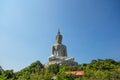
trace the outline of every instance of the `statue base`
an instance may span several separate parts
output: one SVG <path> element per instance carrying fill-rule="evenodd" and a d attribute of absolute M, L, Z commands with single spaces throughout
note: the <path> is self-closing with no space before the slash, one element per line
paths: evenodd
<path fill-rule="evenodd" d="M 68 57 L 50 57 L 49 60 L 50 61 L 45 64 L 45 67 L 47 67 L 52 64 L 67 65 L 70 66 L 77 66 L 78 64 L 78 63 L 74 61 L 74 58 Z"/>

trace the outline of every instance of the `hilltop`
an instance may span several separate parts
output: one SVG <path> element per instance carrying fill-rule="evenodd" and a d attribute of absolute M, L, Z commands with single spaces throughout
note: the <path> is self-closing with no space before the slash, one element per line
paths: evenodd
<path fill-rule="evenodd" d="M 60 66 L 57 64 L 53 64 L 49 66 L 46 68 L 44 68 L 44 65 L 39 61 L 38 60 L 34 62 L 28 66 L 17 72 L 14 72 L 14 70 L 5 70 L 1 68 L 3 67 L 0 67 L 0 80 L 49 80 L 52 78 L 50 77 L 56 76 L 56 80 L 119 80 L 120 78 L 120 62 L 118 61 L 116 61 L 112 59 L 108 59 L 102 60 L 104 59 L 100 59 L 96 60 L 92 60 L 89 64 L 80 64 L 77 66 L 70 66 L 64 65 Z M 82 76 L 78 76 L 71 74 L 67 74 L 64 72 L 69 71 L 75 71 L 78 70 L 84 71 L 85 74 Z"/>

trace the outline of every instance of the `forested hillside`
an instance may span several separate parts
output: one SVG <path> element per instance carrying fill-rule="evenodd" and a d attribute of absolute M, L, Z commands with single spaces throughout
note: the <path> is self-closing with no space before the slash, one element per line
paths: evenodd
<path fill-rule="evenodd" d="M 64 65 L 60 66 L 56 64 L 50 65 L 49 67 L 45 68 L 44 69 L 44 65 L 39 61 L 33 62 L 32 64 L 25 68 L 17 72 L 15 72 L 12 70 L 5 70 L 1 68 L 3 67 L 0 67 L 0 80 L 52 80 L 50 79 L 54 76 L 56 76 L 56 80 L 120 80 L 120 62 L 116 61 L 112 59 L 108 59 L 102 60 L 104 59 L 99 59 L 97 60 L 92 60 L 91 63 L 87 64 L 81 64 L 77 66 L 70 66 Z M 84 75 L 82 76 L 78 76 L 71 74 L 67 74 L 64 72 L 69 71 L 75 71 L 78 70 L 84 71 Z"/>

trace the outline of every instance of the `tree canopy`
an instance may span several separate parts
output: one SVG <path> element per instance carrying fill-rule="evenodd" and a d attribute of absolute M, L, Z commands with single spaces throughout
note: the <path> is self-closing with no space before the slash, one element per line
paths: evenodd
<path fill-rule="evenodd" d="M 80 64 L 77 66 L 70 66 L 64 65 L 60 66 L 57 64 L 53 64 L 49 66 L 46 68 L 44 68 L 44 65 L 39 61 L 38 60 L 34 62 L 27 67 L 23 68 L 23 69 L 17 72 L 15 72 L 12 70 L 6 70 L 2 69 L 1 65 L 0 68 L 0 80 L 49 80 L 54 76 L 56 76 L 56 80 L 119 80 L 120 78 L 120 62 L 118 61 L 116 61 L 112 59 L 104 59 L 106 60 L 100 59 L 96 59 L 98 60 L 93 60 L 89 63 L 88 64 L 84 63 L 85 64 Z M 69 71 L 78 71 L 76 70 L 80 70 L 84 71 L 85 74 L 82 76 L 78 76 L 71 74 L 67 74 L 64 72 Z"/>

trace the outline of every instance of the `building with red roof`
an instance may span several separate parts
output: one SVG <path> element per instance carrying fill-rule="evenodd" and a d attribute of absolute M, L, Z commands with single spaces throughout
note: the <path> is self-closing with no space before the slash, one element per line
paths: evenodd
<path fill-rule="evenodd" d="M 64 73 L 69 74 L 73 74 L 77 76 L 83 76 L 84 75 L 84 71 L 69 71 Z"/>

